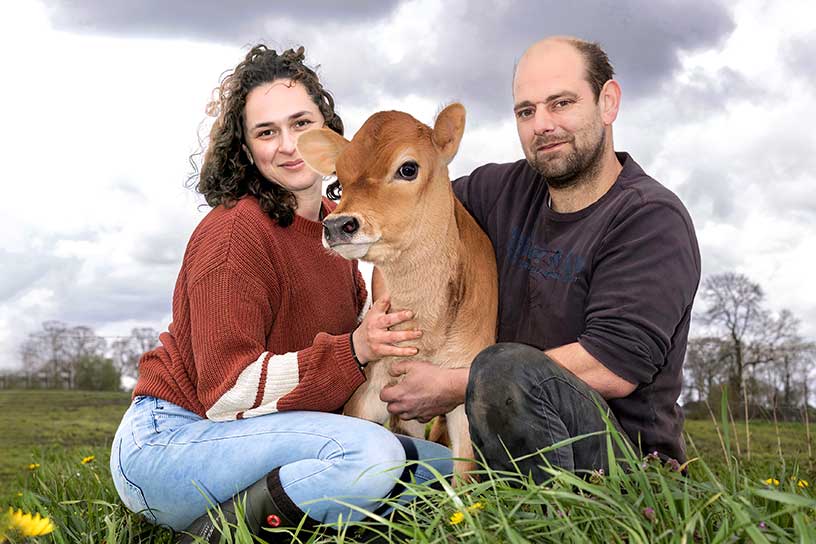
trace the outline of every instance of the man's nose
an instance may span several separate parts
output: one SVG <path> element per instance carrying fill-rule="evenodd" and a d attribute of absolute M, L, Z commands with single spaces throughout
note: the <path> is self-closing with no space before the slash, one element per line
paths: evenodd
<path fill-rule="evenodd" d="M 347 241 L 358 231 L 360 226 L 358 221 L 355 217 L 348 215 L 339 215 L 337 216 L 331 215 L 323 220 L 324 238 L 331 245 Z"/>
<path fill-rule="evenodd" d="M 549 112 L 546 108 L 540 107 L 536 108 L 533 127 L 536 134 L 543 134 L 555 130 L 556 126 Z"/>

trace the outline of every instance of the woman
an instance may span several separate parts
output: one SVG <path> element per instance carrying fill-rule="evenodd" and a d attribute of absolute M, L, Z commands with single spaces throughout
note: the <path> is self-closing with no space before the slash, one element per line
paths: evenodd
<path fill-rule="evenodd" d="M 425 441 L 396 436 L 376 424 L 336 414 L 365 378 L 362 369 L 369 362 L 386 355 L 413 356 L 416 350 L 394 344 L 419 337 L 420 331 L 391 332 L 387 328 L 410 318 L 409 311 L 389 313 L 387 301 L 378 301 L 357 327 L 367 293 L 356 264 L 329 253 L 321 246 L 322 219 L 335 205 L 321 196 L 322 178 L 306 167 L 294 148 L 298 135 L 323 125 L 341 134 L 344 129 L 331 97 L 312 70 L 305 66 L 303 48 L 278 53 L 258 44 L 222 82 L 212 103 L 215 119 L 199 176 L 198 189 L 213 208 L 194 231 L 188 244 L 173 296 L 173 319 L 158 348 L 142 356 L 133 402 L 123 419 L 112 445 L 111 468 L 116 488 L 125 504 L 153 521 L 216 543 L 220 536 L 205 510 L 216 503 L 234 523 L 234 499 L 246 500 L 246 520 L 252 533 L 268 535 L 261 527 L 299 524 L 306 514 L 305 524 L 362 518 L 361 513 L 330 500 L 333 496 L 368 510 L 377 509 L 380 499 L 391 493 L 407 459 L 449 458 L 448 449 Z M 441 473 L 451 473 L 450 460 L 432 462 Z M 430 480 L 431 472 L 421 467 L 414 473 L 417 481 Z M 179 542 L 193 542 L 188 534 Z"/>

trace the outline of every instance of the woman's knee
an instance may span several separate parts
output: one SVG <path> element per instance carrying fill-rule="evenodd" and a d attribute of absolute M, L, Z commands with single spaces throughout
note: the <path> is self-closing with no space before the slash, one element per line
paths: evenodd
<path fill-rule="evenodd" d="M 376 498 L 386 496 L 392 489 L 406 462 L 406 452 L 399 440 L 391 431 L 377 424 L 367 421 L 350 418 L 350 424 L 354 432 L 344 433 L 345 437 L 342 442 L 337 442 L 335 448 L 322 452 L 321 459 L 330 462 L 336 470 L 337 483 L 346 482 L 341 485 L 358 490 L 354 493 Z"/>
<path fill-rule="evenodd" d="M 320 459 L 328 461 L 337 461 L 342 459 L 344 462 L 362 466 L 387 465 L 401 464 L 405 462 L 406 456 L 404 449 L 393 433 L 387 429 L 375 423 L 364 420 L 349 417 L 346 423 L 350 428 L 345 431 L 342 437 L 333 441 L 334 447 L 328 447 L 320 452 Z"/>

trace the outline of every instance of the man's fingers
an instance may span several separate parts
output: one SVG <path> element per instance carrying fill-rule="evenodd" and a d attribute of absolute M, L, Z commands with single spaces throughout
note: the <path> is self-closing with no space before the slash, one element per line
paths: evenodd
<path fill-rule="evenodd" d="M 407 420 L 414 419 L 415 416 L 416 415 L 406 410 L 408 409 L 402 404 L 398 402 L 392 402 L 387 404 L 387 411 L 391 414 L 396 416 L 403 420 Z"/>
<path fill-rule="evenodd" d="M 410 366 L 407 361 L 396 361 L 391 364 L 389 368 L 389 372 L 390 376 L 394 377 L 398 377 L 406 373 Z"/>
<path fill-rule="evenodd" d="M 383 402 L 388 403 L 387 406 L 389 412 L 394 413 L 392 409 L 397 403 L 392 402 L 398 398 L 394 391 L 395 386 L 389 386 L 382 389 L 380 393 L 380 400 Z"/>

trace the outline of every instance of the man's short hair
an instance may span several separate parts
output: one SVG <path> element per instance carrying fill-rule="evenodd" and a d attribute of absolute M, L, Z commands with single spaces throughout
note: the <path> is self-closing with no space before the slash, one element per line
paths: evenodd
<path fill-rule="evenodd" d="M 569 38 L 565 41 L 577 49 L 584 59 L 586 67 L 586 78 L 592 89 L 597 103 L 601 90 L 606 82 L 614 78 L 614 69 L 610 62 L 608 57 L 601 47 L 599 43 L 586 41 L 576 38 Z"/>

